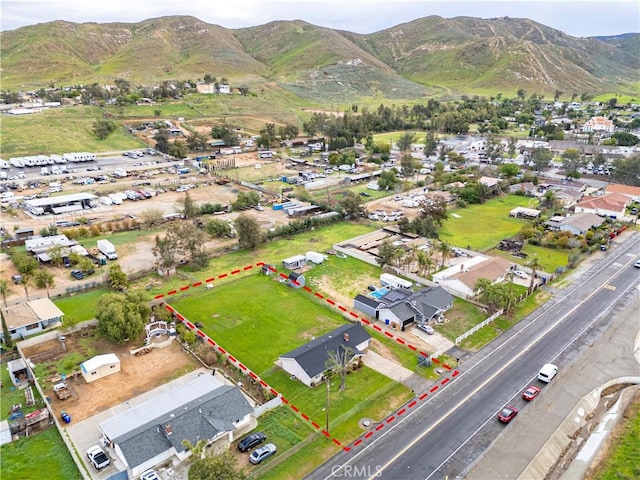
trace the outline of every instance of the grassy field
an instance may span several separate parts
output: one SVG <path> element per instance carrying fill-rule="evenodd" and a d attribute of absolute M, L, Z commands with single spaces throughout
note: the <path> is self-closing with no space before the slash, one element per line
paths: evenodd
<path fill-rule="evenodd" d="M 359 419 L 367 418 L 377 421 L 382 419 L 412 396 L 408 388 L 396 383 L 389 383 L 373 395 L 363 399 L 347 413 L 334 420 L 333 412 L 331 416 L 330 433 L 344 444 L 349 443 L 365 431 L 358 423 Z M 309 443 L 290 455 L 285 462 L 279 463 L 267 471 L 260 473 L 257 478 L 279 480 L 283 479 L 292 480 L 297 480 L 317 467 L 331 456 L 338 452 L 339 448 L 332 441 L 328 440 L 322 435 L 316 434 L 315 438 L 310 438 Z M 284 432 L 289 435 L 294 434 L 301 429 L 296 421 L 294 433 L 290 431 Z M 347 390 L 358 386 L 350 384 L 351 378 L 347 377 Z M 324 415 L 315 420 L 324 427 Z M 322 385 L 315 389 L 323 393 L 327 392 Z M 330 409 L 332 413 L 335 406 L 332 402 Z M 276 437 L 276 445 L 280 446 Z"/>
<path fill-rule="evenodd" d="M 241 250 L 219 256 L 211 259 L 207 268 L 196 272 L 187 272 L 189 280 L 202 280 L 249 265 L 254 265 L 260 261 L 274 264 L 277 269 L 281 269 L 282 259 L 311 250 L 323 252 L 342 240 L 355 237 L 375 230 L 375 226 L 368 223 L 341 222 L 325 226 L 290 237 L 268 242 L 253 251 Z M 150 285 L 149 295 L 156 295 L 184 285 L 186 277 L 174 276 L 168 279 L 160 279 L 154 274 L 156 282 Z M 150 283 L 148 277 L 135 283 L 138 287 L 143 288 Z M 226 282 L 216 280 L 216 284 Z"/>
<path fill-rule="evenodd" d="M 567 267 L 569 251 L 561 249 L 555 249 L 531 245 L 526 242 L 522 251 L 527 254 L 527 258 L 523 258 L 515 257 L 508 253 L 497 249 L 490 251 L 491 255 L 500 256 L 520 265 L 525 265 L 534 258 L 539 258 L 542 271 L 550 273 L 554 273 L 558 267 Z"/>
<path fill-rule="evenodd" d="M 39 154 L 59 154 L 71 152 L 93 152 L 114 151 L 138 148 L 144 145 L 133 137 L 127 134 L 123 128 L 118 128 L 104 140 L 98 140 L 91 131 L 93 123 L 98 119 L 102 118 L 102 113 L 98 107 L 81 106 L 46 110 L 36 114 L 20 116 L 4 116 L 2 123 L 2 139 L 0 147 L 4 157 L 12 157 Z"/>
<path fill-rule="evenodd" d="M 595 480 L 607 480 L 636 479 L 640 478 L 640 400 L 636 394 L 635 400 L 632 404 L 626 414 L 624 422 L 606 459 L 594 473 L 589 477 Z"/>
<path fill-rule="evenodd" d="M 445 313 L 445 317 L 449 322 L 436 325 L 436 331 L 453 342 L 458 336 L 472 328 L 486 319 L 490 314 L 483 312 L 471 303 L 458 298 L 454 298 L 453 308 Z"/>
<path fill-rule="evenodd" d="M 459 345 L 463 349 L 471 351 L 476 351 L 480 349 L 524 318 L 549 299 L 549 294 L 539 290 L 515 306 L 508 316 L 503 315 L 488 325 L 482 328 L 466 339 Z"/>
<path fill-rule="evenodd" d="M 526 221 L 509 217 L 509 211 L 518 206 L 529 207 L 534 207 L 528 198 L 515 195 L 492 199 L 483 204 L 475 204 L 463 209 L 455 209 L 448 212 L 449 215 L 439 233 L 441 240 L 446 241 L 453 246 L 458 246 L 462 248 L 470 248 L 481 252 L 486 251 L 496 246 L 500 240 L 513 236 L 525 225 Z"/>
<path fill-rule="evenodd" d="M 95 318 L 97 302 L 103 294 L 109 293 L 109 289 L 101 288 L 98 289 L 54 300 L 54 302 L 64 313 L 64 326 L 66 327 Z"/>
<path fill-rule="evenodd" d="M 79 480 L 83 478 L 77 468 L 70 454 L 56 428 L 50 428 L 45 431 L 30 437 L 23 438 L 17 441 L 1 446 L 0 451 L 1 464 L 0 471 L 2 478 L 16 480 L 48 479 L 53 480 Z"/>
<path fill-rule="evenodd" d="M 307 292 L 295 290 L 271 277 L 253 275 L 209 290 L 200 290 L 198 294 L 188 296 L 180 300 L 170 302 L 176 309 L 192 322 L 199 321 L 206 326 L 202 329 L 259 375 L 272 368 L 279 355 L 294 349 L 316 337 L 322 335 L 345 323 L 339 314 L 309 301 Z"/>

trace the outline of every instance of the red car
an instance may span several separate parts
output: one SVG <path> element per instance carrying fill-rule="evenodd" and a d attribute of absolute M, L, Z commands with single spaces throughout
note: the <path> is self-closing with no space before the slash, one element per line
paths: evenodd
<path fill-rule="evenodd" d="M 501 411 L 498 416 L 498 420 L 503 423 L 507 424 L 508 423 L 517 415 L 518 411 L 516 408 L 510 405 L 506 405 Z"/>
<path fill-rule="evenodd" d="M 527 401 L 531 401 L 537 397 L 541 390 L 537 387 L 533 386 L 529 386 L 522 394 L 522 398 Z"/>

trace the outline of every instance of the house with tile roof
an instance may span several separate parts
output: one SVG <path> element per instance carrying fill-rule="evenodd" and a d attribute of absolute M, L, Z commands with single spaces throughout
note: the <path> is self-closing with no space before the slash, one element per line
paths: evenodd
<path fill-rule="evenodd" d="M 611 134 L 615 132 L 615 127 L 613 121 L 601 116 L 595 116 L 590 119 L 582 126 L 581 131 L 585 133 L 604 133 Z"/>
<path fill-rule="evenodd" d="M 613 218 L 617 218 L 625 215 L 626 208 L 633 202 L 630 197 L 621 193 L 615 192 L 599 196 L 582 198 L 582 200 L 575 205 L 575 213 L 593 213 L 597 215 L 609 217 Z"/>
<path fill-rule="evenodd" d="M 348 363 L 356 363 L 364 354 L 369 345 L 371 337 L 359 323 L 345 324 L 320 337 L 314 339 L 304 345 L 280 356 L 276 363 L 293 378 L 298 380 L 309 387 L 313 387 L 321 383 L 327 370 L 327 363 L 330 359 L 330 353 L 340 353 L 347 351 L 350 357 Z"/>
<path fill-rule="evenodd" d="M 43 298 L 8 307 L 5 313 L 5 317 L 10 334 L 12 339 L 23 339 L 29 336 L 51 329 L 57 328 L 62 325 L 64 313 L 48 298 Z M 4 333 L 0 330 L 0 337 L 4 343 Z"/>
<path fill-rule="evenodd" d="M 507 275 L 513 264 L 507 260 L 500 257 L 485 257 L 480 255 L 471 258 L 463 264 L 457 265 L 436 273 L 433 277 L 434 282 L 443 287 L 448 291 L 463 298 L 469 298 L 473 296 L 476 282 L 482 278 L 486 279 L 493 283 L 499 283 L 507 279 Z"/>
<path fill-rule="evenodd" d="M 605 191 L 607 193 L 620 193 L 629 197 L 635 202 L 640 202 L 640 187 L 627 185 L 617 184 L 612 183 L 607 185 Z"/>

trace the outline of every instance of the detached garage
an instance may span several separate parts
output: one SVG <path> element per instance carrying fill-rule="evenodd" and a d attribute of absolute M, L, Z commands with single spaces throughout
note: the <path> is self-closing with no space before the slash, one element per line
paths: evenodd
<path fill-rule="evenodd" d="M 121 368 L 120 361 L 115 353 L 108 354 L 98 355 L 88 360 L 80 365 L 82 374 L 86 382 L 89 383 L 112 374 L 120 372 Z"/>

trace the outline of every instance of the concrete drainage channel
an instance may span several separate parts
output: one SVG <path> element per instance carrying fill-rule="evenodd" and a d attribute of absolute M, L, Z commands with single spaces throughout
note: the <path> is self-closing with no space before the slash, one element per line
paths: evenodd
<path fill-rule="evenodd" d="M 621 377 L 610 381 L 584 396 L 520 475 L 519 480 L 542 478 L 546 480 L 572 480 L 578 478 L 583 478 L 595 460 L 598 453 L 608 438 L 627 407 L 635 396 L 640 394 L 640 377 Z"/>

